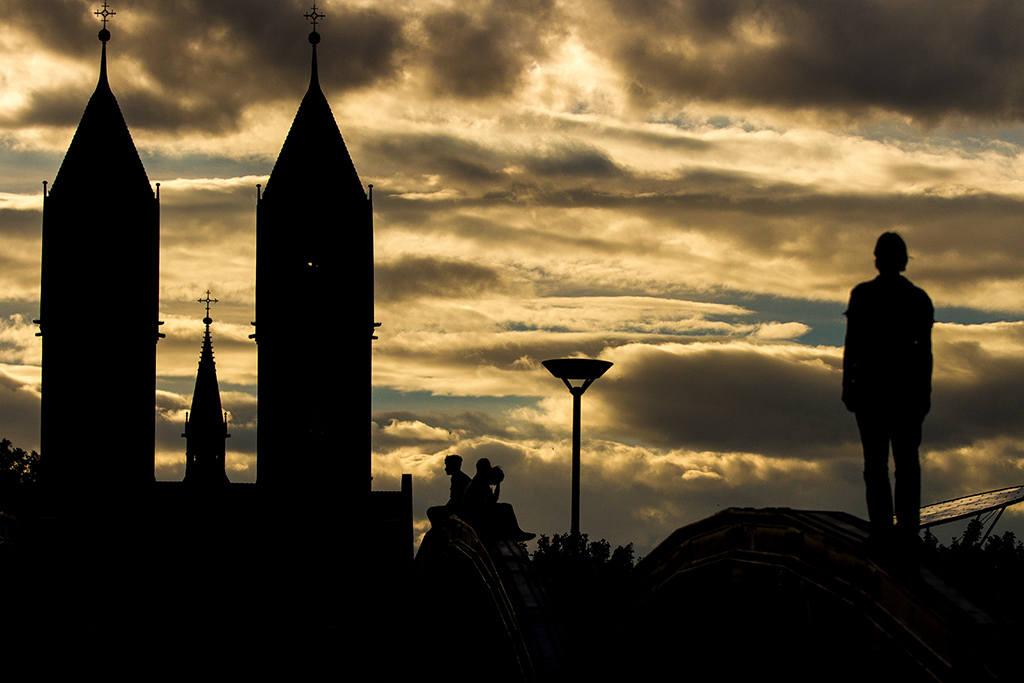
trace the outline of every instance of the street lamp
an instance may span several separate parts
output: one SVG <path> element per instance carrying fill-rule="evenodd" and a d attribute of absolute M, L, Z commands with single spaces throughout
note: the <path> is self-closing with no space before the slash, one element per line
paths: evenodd
<path fill-rule="evenodd" d="M 578 358 L 545 360 L 541 363 L 556 377 L 563 380 L 573 397 L 573 445 L 572 468 L 572 502 L 571 535 L 574 540 L 579 538 L 580 490 L 580 427 L 581 397 L 588 387 L 611 367 L 613 363 L 601 360 Z"/>

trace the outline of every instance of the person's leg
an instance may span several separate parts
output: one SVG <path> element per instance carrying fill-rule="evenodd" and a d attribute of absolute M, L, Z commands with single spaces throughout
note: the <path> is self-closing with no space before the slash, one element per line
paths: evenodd
<path fill-rule="evenodd" d="M 892 446 L 895 469 L 895 511 L 897 519 L 896 532 L 901 542 L 912 541 L 917 538 L 920 518 L 921 482 L 921 472 L 919 458 L 919 449 L 922 438 L 922 422 L 914 416 L 899 422 L 893 432 Z"/>
<path fill-rule="evenodd" d="M 888 467 L 889 447 L 889 437 L 886 420 L 883 416 L 866 412 L 857 412 L 856 417 L 861 437 L 864 456 L 864 477 L 868 511 L 872 534 L 878 541 L 886 541 L 891 534 L 892 528 L 893 506 Z"/>
<path fill-rule="evenodd" d="M 498 503 L 496 506 L 496 513 L 501 529 L 511 535 L 517 540 L 530 540 L 535 538 L 535 534 L 523 531 L 519 525 L 512 505 L 505 503 Z"/>

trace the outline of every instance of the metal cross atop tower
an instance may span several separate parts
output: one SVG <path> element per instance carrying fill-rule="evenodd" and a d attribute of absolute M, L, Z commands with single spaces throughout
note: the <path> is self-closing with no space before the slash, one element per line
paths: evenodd
<path fill-rule="evenodd" d="M 310 20 L 313 26 L 313 30 L 315 31 L 317 22 L 325 17 L 325 15 L 321 13 L 318 13 L 315 2 L 310 12 L 304 14 L 304 17 Z"/>
<path fill-rule="evenodd" d="M 98 10 L 93 13 L 101 18 L 103 23 L 103 29 L 106 29 L 106 24 L 109 18 L 110 17 L 116 14 L 114 11 L 110 11 L 109 7 L 107 2 L 104 1 L 102 10 Z"/>
<path fill-rule="evenodd" d="M 205 299 L 199 299 L 198 302 L 206 304 L 206 316 L 203 321 L 208 325 L 213 321 L 210 317 L 210 307 L 211 303 L 215 303 L 219 300 L 210 297 L 210 290 L 207 290 Z"/>

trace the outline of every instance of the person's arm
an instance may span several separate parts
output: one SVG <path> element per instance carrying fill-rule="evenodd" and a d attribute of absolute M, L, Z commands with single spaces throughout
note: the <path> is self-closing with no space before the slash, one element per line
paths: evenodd
<path fill-rule="evenodd" d="M 931 380 L 933 369 L 933 359 L 931 339 L 931 333 L 934 320 L 934 309 L 929 298 L 922 292 L 925 303 L 922 307 L 922 314 L 915 343 L 915 380 L 917 384 L 919 405 L 922 418 L 930 411 Z"/>
<path fill-rule="evenodd" d="M 858 334 L 858 327 L 853 313 L 854 309 L 854 298 L 852 294 L 846 313 L 847 320 L 847 330 L 844 344 L 842 390 L 842 400 L 848 411 L 857 412 L 857 385 L 856 378 L 858 366 L 858 356 L 860 349 Z"/>

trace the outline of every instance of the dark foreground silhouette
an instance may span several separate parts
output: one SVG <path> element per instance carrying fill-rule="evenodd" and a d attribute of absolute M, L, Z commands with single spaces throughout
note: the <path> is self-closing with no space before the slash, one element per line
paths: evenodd
<path fill-rule="evenodd" d="M 869 523 L 846 513 L 779 508 L 731 509 L 678 529 L 634 567 L 629 546 L 610 552 L 609 544 L 567 534 L 539 540 L 531 561 L 511 539 L 483 539 L 456 516 L 427 532 L 416 558 L 413 585 L 421 615 L 411 647 L 417 652 L 408 680 L 709 681 L 1016 680 L 1020 668 L 1016 656 L 1021 635 L 1020 613 L 998 614 L 971 600 L 930 560 L 911 573 L 872 554 Z M 1022 552 L 1011 537 L 995 548 L 999 559 Z"/>
<path fill-rule="evenodd" d="M 445 460 L 445 472 L 452 477 L 450 501 L 444 506 L 428 508 L 428 517 L 433 525 L 440 523 L 446 516 L 457 515 L 472 526 L 479 535 L 508 537 L 515 541 L 520 542 L 533 539 L 537 535 L 521 530 L 512 504 L 499 502 L 501 484 L 506 476 L 500 466 L 492 466 L 488 458 L 478 459 L 476 466 L 476 474 L 463 489 L 463 483 L 468 478 L 460 469 L 462 460 L 461 456 L 448 456 Z"/>
<path fill-rule="evenodd" d="M 880 275 L 873 280 L 860 284 L 852 291 L 847 311 L 848 325 L 844 352 L 843 401 L 848 410 L 855 413 L 864 452 L 864 481 L 873 543 L 887 549 L 893 540 L 903 554 L 912 553 L 918 544 L 921 475 L 919 459 L 923 420 L 930 408 L 932 358 L 930 338 L 934 311 L 929 296 L 899 274 L 906 268 L 908 257 L 905 243 L 899 235 L 889 232 L 880 236 L 875 247 L 875 263 Z M 896 476 L 895 514 L 897 519 L 894 534 L 893 523 L 894 508 L 888 468 L 890 443 Z"/>

